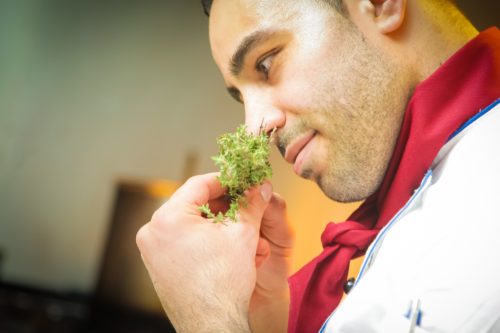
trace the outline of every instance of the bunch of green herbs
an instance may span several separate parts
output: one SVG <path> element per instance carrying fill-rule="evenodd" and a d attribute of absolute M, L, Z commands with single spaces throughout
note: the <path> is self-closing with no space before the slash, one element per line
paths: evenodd
<path fill-rule="evenodd" d="M 199 207 L 199 210 L 209 218 L 213 219 L 214 223 L 218 223 L 223 222 L 228 219 L 234 222 L 237 222 L 236 215 L 240 205 L 244 207 L 247 203 L 244 194 L 245 191 L 254 186 L 261 184 L 272 176 L 272 171 L 269 160 L 270 146 L 270 138 L 263 130 L 258 136 L 247 132 L 245 125 L 240 125 L 234 133 L 228 133 L 219 137 L 217 141 L 219 148 L 219 155 L 211 157 L 220 170 L 220 174 L 218 178 L 222 186 L 227 187 L 227 195 L 230 199 L 229 208 L 225 213 L 219 212 L 215 215 L 211 210 L 208 203 Z"/>

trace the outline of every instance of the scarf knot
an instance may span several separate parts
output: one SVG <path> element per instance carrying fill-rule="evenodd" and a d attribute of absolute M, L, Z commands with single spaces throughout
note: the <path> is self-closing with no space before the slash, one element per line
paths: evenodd
<path fill-rule="evenodd" d="M 354 221 L 348 221 L 341 223 L 337 223 L 329 222 L 321 236 L 321 241 L 324 249 L 337 245 L 344 247 L 353 247 L 360 251 L 365 251 L 373 239 L 377 234 L 379 230 L 375 229 L 370 229 L 364 224 Z"/>

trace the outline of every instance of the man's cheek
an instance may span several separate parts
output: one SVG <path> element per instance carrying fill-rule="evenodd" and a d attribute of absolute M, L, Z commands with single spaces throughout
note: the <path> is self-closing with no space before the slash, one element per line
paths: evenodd
<path fill-rule="evenodd" d="M 310 86 L 305 82 L 307 78 L 292 78 L 275 89 L 275 103 L 281 110 L 295 115 L 299 115 L 310 112 L 310 110 L 314 109 L 314 94 L 311 90 Z"/>

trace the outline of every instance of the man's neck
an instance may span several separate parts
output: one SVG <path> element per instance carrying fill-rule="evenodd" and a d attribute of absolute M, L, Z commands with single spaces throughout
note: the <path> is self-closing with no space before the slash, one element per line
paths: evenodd
<path fill-rule="evenodd" d="M 408 33 L 412 33 L 415 37 L 411 38 L 405 53 L 407 57 L 411 62 L 415 76 L 416 85 L 428 77 L 449 58 L 454 54 L 473 38 L 477 36 L 478 32 L 466 17 L 453 5 L 445 1 L 444 2 L 433 0 L 421 0 L 419 1 L 409 1 L 409 14 L 411 17 L 409 21 Z M 437 10 L 436 6 L 443 6 L 448 8 L 439 8 L 442 10 Z"/>

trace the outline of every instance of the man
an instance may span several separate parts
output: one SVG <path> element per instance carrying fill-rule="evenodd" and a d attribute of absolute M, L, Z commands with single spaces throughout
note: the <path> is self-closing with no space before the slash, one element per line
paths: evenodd
<path fill-rule="evenodd" d="M 290 278 L 292 233 L 286 219 L 285 204 L 268 182 L 247 192 L 249 206 L 240 210 L 239 223 L 227 225 L 212 224 L 200 215 L 197 207 L 210 201 L 214 206 L 221 202 L 224 192 L 213 173 L 195 177 L 182 186 L 139 232 L 136 240 L 166 313 L 179 332 L 285 332 L 397 332 L 500 332 L 500 252 L 495 244 L 500 233 L 500 221 L 493 208 L 500 202 L 500 153 L 500 108 L 495 101 L 500 95 L 500 33 L 496 27 L 479 34 L 451 1 L 445 0 L 214 0 L 205 2 L 213 56 L 224 77 L 229 93 L 244 104 L 247 128 L 256 133 L 262 123 L 267 133 L 276 128 L 277 147 L 298 175 L 315 181 L 330 199 L 346 202 L 365 199 L 365 203 L 344 223 L 328 225 L 322 236 L 324 252 Z M 345 284 L 349 259 L 367 253 L 357 281 Z M 349 294 L 339 306 L 343 286 Z"/>

